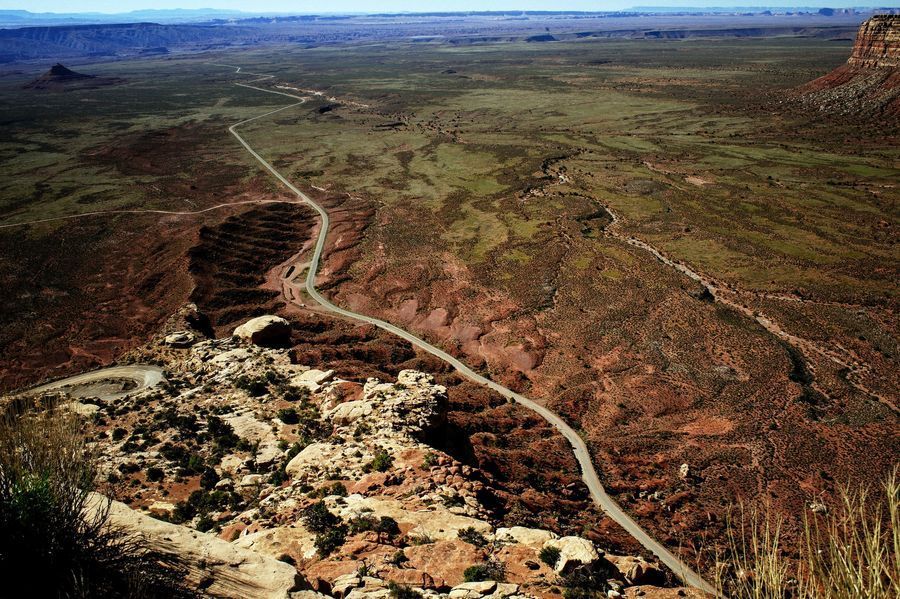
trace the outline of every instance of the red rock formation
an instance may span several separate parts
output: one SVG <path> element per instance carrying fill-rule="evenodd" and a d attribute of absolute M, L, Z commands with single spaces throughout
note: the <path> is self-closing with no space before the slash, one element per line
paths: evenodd
<path fill-rule="evenodd" d="M 851 55 L 846 64 L 800 88 L 800 99 L 803 103 L 817 108 L 821 111 L 835 112 L 839 114 L 879 114 L 890 117 L 900 117 L 900 16 L 892 15 L 873 16 L 861 25 Z"/>
<path fill-rule="evenodd" d="M 894 68 L 900 66 L 900 15 L 881 15 L 872 17 L 861 25 L 848 64 L 860 68 Z"/>

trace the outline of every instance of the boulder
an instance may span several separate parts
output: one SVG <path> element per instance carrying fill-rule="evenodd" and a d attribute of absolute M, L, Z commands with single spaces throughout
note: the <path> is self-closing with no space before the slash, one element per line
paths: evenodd
<path fill-rule="evenodd" d="M 625 575 L 626 580 L 633 585 L 662 585 L 665 581 L 665 575 L 662 570 L 655 565 L 647 563 L 642 561 L 638 561 L 629 568 Z"/>
<path fill-rule="evenodd" d="M 497 587 L 497 582 L 493 581 L 483 581 L 481 582 L 471 582 L 463 583 L 452 588 L 449 594 L 450 599 L 478 599 L 483 596 L 490 595 L 494 592 Z"/>
<path fill-rule="evenodd" d="M 255 458 L 257 465 L 262 466 L 269 466 L 281 458 L 285 453 L 280 449 L 276 440 L 268 440 L 260 443 Z"/>
<path fill-rule="evenodd" d="M 308 470 L 311 465 L 329 464 L 335 450 L 332 445 L 325 443 L 312 443 L 291 459 L 285 468 L 286 473 L 290 476 L 294 477 Z"/>
<path fill-rule="evenodd" d="M 265 482 L 265 478 L 260 474 L 248 474 L 243 477 L 238 485 L 240 487 L 249 487 L 261 485 Z"/>
<path fill-rule="evenodd" d="M 557 573 L 566 573 L 578 566 L 591 564 L 599 560 L 600 556 L 593 544 L 588 540 L 579 537 L 569 536 L 556 539 L 550 539 L 544 546 L 555 547 L 560 550 L 560 556 L 554 568 Z"/>
<path fill-rule="evenodd" d="M 426 537 L 432 540 L 457 540 L 459 531 L 470 527 L 483 534 L 491 534 L 492 528 L 488 522 L 469 517 L 451 513 L 445 507 L 432 510 L 408 510 L 401 501 L 391 498 L 364 497 L 360 495 L 350 495 L 342 500 L 342 505 L 336 506 L 342 518 L 347 519 L 365 514 L 378 518 L 385 516 L 391 517 L 404 527 L 410 537 Z M 305 450 L 296 457 L 305 454 Z"/>
<path fill-rule="evenodd" d="M 374 408 L 371 402 L 363 400 L 351 401 L 339 404 L 325 414 L 325 418 L 329 420 L 334 424 L 339 426 L 349 424 L 361 418 L 365 418 L 373 413 Z"/>
<path fill-rule="evenodd" d="M 403 550 L 408 562 L 404 565 L 429 574 L 438 586 L 461 584 L 464 579 L 463 572 L 470 566 L 484 561 L 485 555 L 483 550 L 457 539 L 450 541 L 439 541 L 429 544 L 410 546 Z"/>
<path fill-rule="evenodd" d="M 334 370 L 323 371 L 315 369 L 310 369 L 293 377 L 289 380 L 289 384 L 296 387 L 306 388 L 312 393 L 320 392 L 321 386 L 333 379 L 334 375 Z"/>
<path fill-rule="evenodd" d="M 161 521 L 131 509 L 123 503 L 112 501 L 109 505 L 109 524 L 143 537 L 146 547 L 164 554 L 178 556 L 186 570 L 186 583 L 197 588 L 204 583 L 204 593 L 212 596 L 269 599 L 289 597 L 289 593 L 297 588 L 300 582 L 296 569 L 292 566 L 256 552 L 236 546 L 216 537 L 182 526 Z M 92 494 L 88 506 L 91 515 L 106 506 L 108 500 L 97 494 Z"/>
<path fill-rule="evenodd" d="M 188 331 L 177 331 L 167 335 L 164 339 L 164 343 L 172 347 L 179 348 L 185 348 L 189 347 L 195 343 L 196 339 L 195 335 Z"/>
<path fill-rule="evenodd" d="M 393 583 L 426 589 L 436 589 L 443 585 L 442 581 L 436 582 L 432 576 L 428 573 L 417 569 L 403 568 L 405 569 L 392 569 L 383 574 L 385 580 Z"/>
<path fill-rule="evenodd" d="M 361 578 L 357 572 L 341 575 L 334 579 L 331 584 L 331 594 L 335 597 L 341 598 L 346 596 L 354 589 L 361 587 L 363 585 L 362 576 Z"/>
<path fill-rule="evenodd" d="M 252 319 L 236 328 L 233 334 L 243 340 L 248 341 L 256 345 L 268 347 L 275 347 L 287 345 L 290 339 L 291 327 L 288 321 L 280 317 L 272 315 L 265 315 Z"/>
<path fill-rule="evenodd" d="M 507 597 L 518 594 L 520 589 L 519 585 L 512 583 L 497 583 L 496 587 L 490 597 L 497 598 Z"/>
<path fill-rule="evenodd" d="M 521 544 L 539 551 L 549 541 L 559 537 L 551 531 L 515 526 L 508 528 L 498 528 L 495 534 L 495 540 L 507 543 L 514 543 Z"/>
<path fill-rule="evenodd" d="M 315 535 L 301 526 L 294 527 L 280 527 L 263 530 L 242 536 L 232 543 L 236 546 L 245 548 L 276 559 L 284 555 L 291 555 L 297 562 L 301 559 L 310 559 L 316 556 Z"/>
<path fill-rule="evenodd" d="M 390 590 L 386 588 L 367 588 L 354 589 L 344 597 L 347 599 L 390 599 L 391 595 Z"/>
<path fill-rule="evenodd" d="M 289 599 L 332 599 L 327 595 L 325 595 L 316 591 L 310 590 L 305 590 L 301 591 L 295 591 L 289 594 Z"/>
<path fill-rule="evenodd" d="M 680 587 L 672 588 L 663 588 L 652 586 L 642 585 L 629 587 L 623 590 L 626 599 L 711 599 L 711 596 L 704 593 L 696 589 Z"/>
<path fill-rule="evenodd" d="M 641 557 L 627 556 L 618 556 L 609 554 L 603 557 L 612 564 L 619 573 L 621 577 L 627 581 L 630 585 L 658 585 L 665 582 L 665 576 L 662 570 L 656 565 L 648 562 Z"/>

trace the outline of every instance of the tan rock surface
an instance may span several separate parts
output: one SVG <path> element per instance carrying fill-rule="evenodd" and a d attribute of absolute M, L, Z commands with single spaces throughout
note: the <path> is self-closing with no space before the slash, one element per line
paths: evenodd
<path fill-rule="evenodd" d="M 177 555 L 182 559 L 188 571 L 187 578 L 192 585 L 199 586 L 202 581 L 211 580 L 211 585 L 206 588 L 206 592 L 219 597 L 274 599 L 286 598 L 298 585 L 299 579 L 295 568 L 278 560 L 224 541 L 212 535 L 203 533 L 190 528 L 161 521 L 131 509 L 125 504 L 114 501 L 110 504 L 109 519 L 110 523 L 143 536 L 148 546 L 163 553 Z M 91 497 L 91 508 L 97 510 L 105 500 L 96 494 Z"/>

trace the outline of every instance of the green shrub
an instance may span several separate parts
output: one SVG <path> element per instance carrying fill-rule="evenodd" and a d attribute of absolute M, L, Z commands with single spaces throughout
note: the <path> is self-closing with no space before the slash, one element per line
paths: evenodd
<path fill-rule="evenodd" d="M 300 401 L 306 401 L 310 395 L 309 389 L 302 387 L 298 387 L 291 385 L 281 384 L 278 389 L 281 396 L 285 401 L 295 402 Z"/>
<path fill-rule="evenodd" d="M 482 547 L 487 544 L 487 540 L 483 534 L 478 531 L 473 527 L 469 527 L 458 531 L 458 538 L 465 542 L 478 547 Z"/>
<path fill-rule="evenodd" d="M 246 375 L 240 375 L 235 381 L 235 385 L 237 388 L 245 390 L 251 397 L 258 397 L 268 393 L 268 386 L 266 380 L 260 377 L 249 377 Z"/>
<path fill-rule="evenodd" d="M 561 552 L 559 548 L 551 546 L 547 546 L 542 548 L 539 554 L 539 559 L 551 568 L 554 568 L 558 561 L 561 555 Z"/>
<path fill-rule="evenodd" d="M 213 489 L 220 479 L 219 476 L 213 468 L 207 467 L 203 469 L 203 470 L 200 476 L 200 484 L 203 489 L 209 490 Z"/>
<path fill-rule="evenodd" d="M 147 471 L 147 480 L 151 482 L 158 482 L 163 480 L 165 474 L 163 470 L 157 467 L 150 467 Z"/>
<path fill-rule="evenodd" d="M 326 557 L 344 544 L 346 538 L 347 530 L 346 525 L 340 524 L 317 534 L 314 543 L 318 552 L 321 557 Z"/>
<path fill-rule="evenodd" d="M 394 599 L 421 599 L 422 595 L 417 590 L 413 589 L 407 585 L 399 584 L 395 582 L 390 582 L 388 586 L 390 596 Z"/>
<path fill-rule="evenodd" d="M 280 409 L 277 414 L 277 418 L 285 424 L 290 425 L 298 424 L 300 420 L 299 416 L 295 408 L 286 408 L 284 409 Z"/>
<path fill-rule="evenodd" d="M 213 529 L 215 526 L 215 522 L 207 515 L 202 515 L 198 522 L 195 528 L 201 532 L 206 532 Z"/>
<path fill-rule="evenodd" d="M 470 566 L 463 573 L 465 582 L 478 582 L 490 580 L 501 582 L 505 579 L 505 570 L 502 563 L 494 561 L 490 561 Z"/>
<path fill-rule="evenodd" d="M 312 532 L 319 534 L 324 533 L 336 527 L 341 523 L 340 519 L 329 511 L 324 502 L 320 501 L 305 508 L 301 516 L 307 529 Z"/>
<path fill-rule="evenodd" d="M 389 538 L 393 538 L 401 533 L 398 523 L 393 518 L 386 516 L 382 516 L 378 522 L 375 529 L 379 536 L 383 536 Z"/>
<path fill-rule="evenodd" d="M 220 511 L 228 508 L 235 509 L 241 504 L 241 497 L 235 493 L 217 490 L 213 491 L 201 490 L 194 490 L 186 501 L 177 502 L 171 520 L 176 523 L 184 523 L 199 515 L 204 516 L 213 511 Z"/>
<path fill-rule="evenodd" d="M 207 430 L 210 436 L 217 447 L 224 450 L 236 448 L 242 440 L 235 434 L 232 426 L 217 416 L 211 415 L 207 417 Z"/>
<path fill-rule="evenodd" d="M 374 471 L 381 472 L 385 472 L 391 468 L 393 464 L 393 457 L 386 451 L 382 449 L 378 451 L 372 461 L 363 467 L 364 472 L 369 472 Z"/>
<path fill-rule="evenodd" d="M 176 558 L 148 551 L 139 538 L 108 524 L 109 501 L 91 494 L 96 480 L 96 459 L 80 430 L 80 422 L 74 414 L 57 409 L 19 415 L 8 413 L 0 419 L 0 577 L 8 585 L 3 592 L 9 592 L 19 582 L 27 581 L 29 597 L 184 597 L 189 595 L 182 586 L 183 570 Z"/>
<path fill-rule="evenodd" d="M 438 458 L 437 454 L 433 452 L 427 452 L 424 456 L 422 465 L 423 469 L 429 469 L 437 464 Z"/>
<path fill-rule="evenodd" d="M 354 518 L 349 521 L 349 531 L 353 534 L 357 534 L 374 530 L 378 524 L 378 522 L 373 516 L 363 515 L 358 517 Z"/>

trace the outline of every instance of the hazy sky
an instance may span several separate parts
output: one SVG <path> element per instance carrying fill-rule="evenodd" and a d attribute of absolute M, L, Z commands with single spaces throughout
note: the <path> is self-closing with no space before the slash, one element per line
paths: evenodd
<path fill-rule="evenodd" d="M 251 12 L 291 12 L 298 13 L 353 12 L 473 10 L 505 10 L 509 9 L 552 10 L 614 10 L 638 5 L 652 6 L 811 6 L 846 7 L 867 5 L 885 7 L 898 6 L 900 0 L 695 0 L 493 0 L 486 1 L 470 0 L 332 0 L 325 1 L 295 0 L 38 0 L 0 0 L 0 9 L 24 9 L 33 12 L 100 12 L 115 13 L 148 8 L 210 8 L 236 9 Z"/>
<path fill-rule="evenodd" d="M 147 8 L 220 8 L 235 9 L 250 12 L 283 12 L 306 13 L 339 12 L 430 11 L 453 10 L 613 10 L 635 6 L 824 6 L 836 7 L 857 6 L 898 6 L 900 0 L 695 0 L 528 0 L 351 0 L 312 1 L 308 0 L 50 0 L 0 0 L 0 9 L 22 9 L 34 12 L 100 12 L 115 13 Z"/>

